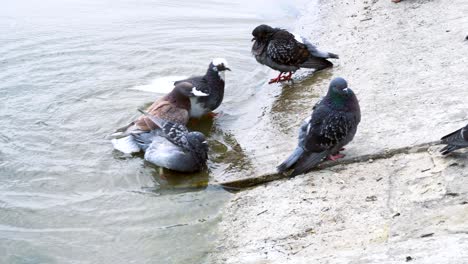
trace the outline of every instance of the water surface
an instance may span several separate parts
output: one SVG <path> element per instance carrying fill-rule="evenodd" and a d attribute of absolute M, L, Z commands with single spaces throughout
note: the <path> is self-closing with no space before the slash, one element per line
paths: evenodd
<path fill-rule="evenodd" d="M 219 210 L 231 195 L 223 189 L 206 186 L 218 177 L 234 174 L 244 174 L 252 169 L 252 156 L 240 142 L 249 142 L 247 134 L 239 133 L 255 123 L 258 114 L 251 111 L 271 104 L 276 99 L 268 95 L 282 91 L 277 87 L 264 92 L 264 101 L 254 103 L 270 73 L 268 69 L 257 64 L 250 54 L 251 29 L 261 23 L 292 25 L 305 1 L 253 1 L 241 0 L 232 2 L 209 0 L 196 1 L 104 0 L 99 1 L 83 0 L 20 0 L 3 2 L 0 15 L 0 119 L 2 126 L 0 133 L 0 263 L 202 263 L 208 252 L 215 250 L 216 224 L 221 218 Z M 203 120 L 191 127 L 208 134 L 211 151 L 208 171 L 192 175 L 175 174 L 146 164 L 140 156 L 126 156 L 113 150 L 106 136 L 138 115 L 136 109 L 147 105 L 161 95 L 149 91 L 170 76 L 185 76 L 204 73 L 211 58 L 225 57 L 234 71 L 228 73 L 225 100 L 219 111 L 223 113 L 217 120 Z"/>

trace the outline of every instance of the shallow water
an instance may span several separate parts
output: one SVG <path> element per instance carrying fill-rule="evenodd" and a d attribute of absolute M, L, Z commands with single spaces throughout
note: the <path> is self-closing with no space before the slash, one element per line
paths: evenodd
<path fill-rule="evenodd" d="M 271 72 L 265 67 L 258 65 L 250 55 L 250 33 L 253 27 L 261 23 L 292 25 L 306 1 L 278 1 L 273 5 L 268 1 L 250 1 L 244 0 L 229 2 L 210 0 L 194 1 L 54 0 L 21 0 L 4 2 L 0 11 L 0 117 L 3 126 L 0 132 L 0 263 L 201 263 L 208 252 L 215 250 L 216 224 L 220 219 L 219 209 L 231 195 L 224 190 L 206 185 L 220 175 L 238 175 L 252 170 L 251 153 L 246 154 L 241 142 L 249 142 L 248 135 L 238 132 L 255 122 L 257 114 L 250 111 L 273 103 L 276 99 L 270 95 L 282 91 L 278 87 L 261 92 L 262 87 Z M 156 168 L 143 162 L 141 156 L 130 157 L 114 151 L 106 136 L 138 115 L 136 109 L 147 105 L 160 95 L 150 92 L 156 87 L 168 82 L 168 76 L 186 76 L 203 73 L 213 57 L 225 57 L 234 71 L 228 73 L 225 101 L 219 110 L 223 114 L 215 120 L 202 120 L 191 127 L 208 135 L 211 149 L 209 171 L 192 175 L 180 175 Z M 253 94 L 263 94 L 264 100 L 255 104 Z"/>

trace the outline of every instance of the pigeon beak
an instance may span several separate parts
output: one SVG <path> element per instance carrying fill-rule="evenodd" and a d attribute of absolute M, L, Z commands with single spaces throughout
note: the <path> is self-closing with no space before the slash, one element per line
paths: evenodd
<path fill-rule="evenodd" d="M 193 87 L 192 90 L 192 94 L 195 96 L 200 96 L 198 97 L 204 96 L 208 96 L 209 94 L 204 93 L 196 89 L 196 87 Z"/>
<path fill-rule="evenodd" d="M 255 37 L 251 39 L 251 41 L 255 41 L 257 39 Z"/>
<path fill-rule="evenodd" d="M 231 71 L 231 69 L 227 67 L 225 67 L 225 70 Z"/>

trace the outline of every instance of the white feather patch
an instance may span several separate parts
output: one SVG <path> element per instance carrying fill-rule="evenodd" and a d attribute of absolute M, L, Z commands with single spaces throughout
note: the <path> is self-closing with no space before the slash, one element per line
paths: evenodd
<path fill-rule="evenodd" d="M 203 92 L 196 89 L 196 87 L 193 87 L 192 90 L 192 94 L 194 94 L 196 96 L 207 96 L 210 95 Z"/>
<path fill-rule="evenodd" d="M 198 103 L 196 98 L 190 98 L 191 103 L 190 116 L 198 118 L 202 116 L 208 112 L 208 110 L 203 108 L 201 104 Z"/>
<path fill-rule="evenodd" d="M 111 141 L 113 145 L 114 149 L 115 149 L 127 154 L 136 153 L 140 151 L 140 149 L 139 147 L 134 140 L 132 136 L 127 136 L 122 138 L 116 139 L 112 139 Z"/>
<path fill-rule="evenodd" d="M 224 64 L 225 67 L 229 67 L 227 61 L 223 58 L 214 58 L 212 61 L 213 65 L 217 66 L 223 64 Z"/>
<path fill-rule="evenodd" d="M 174 87 L 174 82 L 180 80 L 186 79 L 188 77 L 186 76 L 165 76 L 153 80 L 148 84 L 135 86 L 130 88 L 132 90 L 137 90 L 162 94 L 169 93 Z"/>
<path fill-rule="evenodd" d="M 225 81 L 225 72 L 223 71 L 219 72 L 218 73 L 219 77 L 224 81 Z"/>

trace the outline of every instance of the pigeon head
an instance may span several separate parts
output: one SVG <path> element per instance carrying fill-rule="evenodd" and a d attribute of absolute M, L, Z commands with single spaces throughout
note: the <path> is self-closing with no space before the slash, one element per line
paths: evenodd
<path fill-rule="evenodd" d="M 188 142 L 197 153 L 200 154 L 205 159 L 207 158 L 208 146 L 208 144 L 205 137 L 203 133 L 196 131 L 192 131 L 194 132 L 189 132 L 186 137 Z"/>
<path fill-rule="evenodd" d="M 263 24 L 258 26 L 252 31 L 253 38 L 252 41 L 256 40 L 259 41 L 265 41 L 269 39 L 277 30 L 267 25 Z"/>
<path fill-rule="evenodd" d="M 328 94 L 334 95 L 337 96 L 343 96 L 345 97 L 353 94 L 352 90 L 349 88 L 347 83 L 346 80 L 340 77 L 337 77 L 332 80 L 330 84 Z"/>
<path fill-rule="evenodd" d="M 191 83 L 187 82 L 181 82 L 176 85 L 173 90 L 176 94 L 182 95 L 186 97 L 204 96 L 208 96 L 208 94 L 202 92 L 196 89 Z"/>
<path fill-rule="evenodd" d="M 217 58 L 213 59 L 209 66 L 208 72 L 215 72 L 218 74 L 219 78 L 223 81 L 225 80 L 225 72 L 226 70 L 231 71 L 231 70 L 228 66 L 227 61 L 223 58 Z"/>
<path fill-rule="evenodd" d="M 214 58 L 211 63 L 213 65 L 210 65 L 214 71 L 220 72 L 228 70 L 228 71 L 232 71 L 231 70 L 228 66 L 228 65 L 227 61 L 223 58 Z"/>

